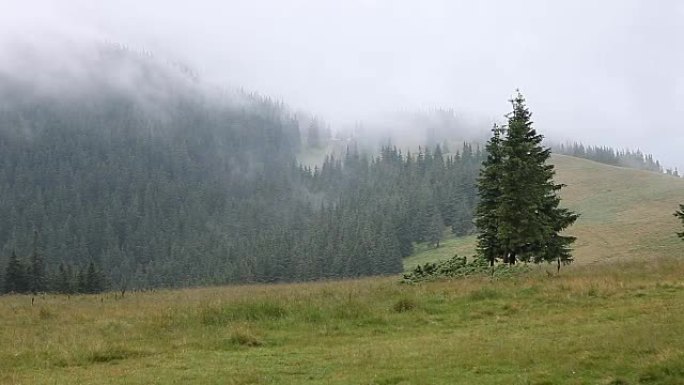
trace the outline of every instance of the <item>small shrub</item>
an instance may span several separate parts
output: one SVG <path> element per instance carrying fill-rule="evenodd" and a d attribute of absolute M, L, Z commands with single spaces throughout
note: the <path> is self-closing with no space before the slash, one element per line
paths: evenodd
<path fill-rule="evenodd" d="M 404 377 L 400 376 L 393 376 L 388 378 L 377 380 L 372 384 L 377 385 L 397 385 L 408 380 Z"/>
<path fill-rule="evenodd" d="M 40 307 L 38 314 L 39 318 L 42 320 L 47 320 L 55 318 L 55 314 L 47 308 L 45 307 Z"/>
<path fill-rule="evenodd" d="M 588 291 L 587 294 L 589 297 L 597 297 L 598 295 L 598 290 L 595 286 L 591 286 Z"/>
<path fill-rule="evenodd" d="M 124 348 L 108 348 L 108 349 L 92 352 L 90 354 L 87 358 L 88 361 L 92 363 L 103 363 L 130 358 L 133 358 L 143 356 L 144 354 L 140 352 L 126 349 Z"/>
<path fill-rule="evenodd" d="M 608 382 L 608 385 L 629 385 L 629 382 L 626 380 L 622 378 L 618 377 Z"/>
<path fill-rule="evenodd" d="M 256 347 L 264 345 L 264 342 L 256 335 L 248 329 L 242 328 L 236 328 L 231 334 L 229 341 L 234 345 L 239 346 L 252 347 Z"/>
<path fill-rule="evenodd" d="M 525 272 L 529 271 L 529 267 L 522 265 L 511 266 L 500 264 L 493 267 L 485 260 L 474 256 L 469 262 L 466 257 L 460 257 L 456 255 L 449 260 L 432 263 L 429 262 L 423 265 L 419 265 L 409 273 L 403 275 L 403 283 L 414 283 L 446 278 L 461 278 L 473 276 L 492 276 L 498 278 L 517 276 Z"/>
<path fill-rule="evenodd" d="M 394 312 L 401 313 L 405 312 L 410 311 L 416 308 L 418 305 L 417 301 L 412 298 L 404 297 L 400 299 L 391 307 Z"/>

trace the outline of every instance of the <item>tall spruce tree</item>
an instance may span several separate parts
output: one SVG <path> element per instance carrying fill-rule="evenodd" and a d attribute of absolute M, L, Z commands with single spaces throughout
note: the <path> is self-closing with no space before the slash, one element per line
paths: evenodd
<path fill-rule="evenodd" d="M 682 222 L 682 223 L 684 227 L 684 204 L 680 204 L 680 210 L 675 212 L 674 215 L 679 218 Z M 684 239 L 684 231 L 676 234 L 679 236 L 683 241 Z"/>
<path fill-rule="evenodd" d="M 549 262 L 568 263 L 572 260 L 570 245 L 575 241 L 574 237 L 560 235 L 560 232 L 574 223 L 579 215 L 561 207 L 558 192 L 564 185 L 553 183 L 554 167 L 546 163 L 550 156 L 550 149 L 542 147 L 543 137 L 532 127 L 531 114 L 526 106 L 524 97 L 518 92 L 512 101 L 513 110 L 508 116 L 506 135 L 503 140 L 498 139 L 496 130 L 488 145 L 488 151 L 494 151 L 494 156 L 490 155 L 482 170 L 479 184 L 481 201 L 478 207 L 477 220 L 479 232 L 479 247 L 483 256 L 492 264 L 500 257 L 507 263 L 514 264 L 518 261 L 539 263 L 544 261 Z"/>
<path fill-rule="evenodd" d="M 478 250 L 483 257 L 493 266 L 497 259 L 503 256 L 503 250 L 498 235 L 498 209 L 501 199 L 501 180 L 503 159 L 502 148 L 502 134 L 503 130 L 496 124 L 492 130 L 492 136 L 486 146 L 487 157 L 483 163 L 477 185 L 478 189 L 479 199 L 475 216 L 475 224 L 479 231 L 478 236 Z"/>

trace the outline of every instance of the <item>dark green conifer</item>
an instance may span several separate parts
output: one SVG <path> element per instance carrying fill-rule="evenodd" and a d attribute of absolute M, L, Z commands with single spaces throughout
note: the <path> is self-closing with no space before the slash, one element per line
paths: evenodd
<path fill-rule="evenodd" d="M 478 229 L 478 249 L 481 255 L 493 266 L 495 262 L 503 256 L 503 249 L 498 236 L 499 220 L 499 207 L 501 200 L 501 181 L 503 160 L 502 147 L 502 129 L 496 125 L 492 128 L 492 136 L 486 145 L 487 157 L 483 163 L 477 187 L 478 187 L 479 200 L 476 210 L 475 222 Z"/>
<path fill-rule="evenodd" d="M 28 269 L 29 290 L 33 293 L 45 292 L 47 289 L 45 263 L 41 255 L 38 250 L 38 233 L 34 231 L 34 244 L 29 266 Z"/>
<path fill-rule="evenodd" d="M 442 236 L 444 229 L 444 224 L 441 216 L 438 209 L 434 207 L 430 210 L 431 212 L 429 222 L 426 231 L 426 240 L 429 246 L 437 248 L 439 247 Z"/>
<path fill-rule="evenodd" d="M 54 288 L 58 293 L 65 294 L 69 294 L 73 292 L 73 288 L 71 270 L 64 265 L 64 263 L 60 263 L 57 275 L 54 282 Z"/>
<path fill-rule="evenodd" d="M 100 271 L 96 267 L 92 260 L 89 264 L 85 273 L 84 282 L 84 292 L 90 294 L 101 293 L 104 289 L 104 283 L 102 275 Z"/>
<path fill-rule="evenodd" d="M 537 133 L 532 126 L 531 116 L 522 94 L 518 93 L 512 101 L 513 110 L 508 116 L 508 124 L 505 138 L 499 142 L 495 134 L 488 146 L 493 147 L 492 142 L 498 143 L 499 154 L 491 158 L 491 164 L 483 168 L 480 183 L 481 201 L 478 216 L 480 235 L 480 249 L 486 259 L 493 264 L 500 254 L 504 262 L 514 264 L 518 261 L 539 263 L 543 261 L 550 262 L 567 263 L 571 262 L 570 245 L 575 241 L 574 237 L 560 235 L 559 233 L 574 223 L 579 215 L 559 207 L 560 201 L 558 191 L 564 186 L 553 182 L 554 167 L 546 163 L 550 156 L 550 150 L 542 145 L 543 136 Z"/>
<path fill-rule="evenodd" d="M 27 270 L 24 264 L 19 260 L 14 251 L 13 251 L 9 260 L 8 263 L 5 274 L 5 280 L 4 291 L 7 293 L 27 293 L 29 290 L 29 283 L 27 275 Z"/>

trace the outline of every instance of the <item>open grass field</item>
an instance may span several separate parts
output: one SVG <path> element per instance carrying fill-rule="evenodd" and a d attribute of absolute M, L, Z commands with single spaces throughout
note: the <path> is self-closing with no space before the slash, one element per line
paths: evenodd
<path fill-rule="evenodd" d="M 399 284 L 395 277 L 340 282 L 194 289 L 127 294 L 122 300 L 113 295 L 37 297 L 33 307 L 28 296 L 0 297 L 0 384 L 645 384 L 684 384 L 684 261 L 678 258 L 657 259 L 647 264 L 637 261 L 616 261 L 615 265 L 578 266 L 552 278 L 541 268 L 521 277 L 494 280 L 478 278 L 410 285 Z"/>
<path fill-rule="evenodd" d="M 49 295 L 36 297 L 33 305 L 30 296 L 0 296 L 0 384 L 473 384 L 684 384 L 684 244 L 673 235 L 680 226 L 671 214 L 684 198 L 684 180 L 638 171 L 607 166 L 575 158 L 555 156 L 559 180 L 569 185 L 564 191 L 566 205 L 584 214 L 571 232 L 579 237 L 576 254 L 578 263 L 553 276 L 542 265 L 521 276 L 499 279 L 475 278 L 408 285 L 398 283 L 398 277 L 300 284 L 237 286 L 138 293 L 72 296 Z M 448 240 L 437 250 L 422 250 L 406 262 L 407 267 L 430 260 L 450 258 L 454 253 L 471 254 L 474 237 Z"/>
<path fill-rule="evenodd" d="M 552 162 L 556 167 L 556 182 L 568 185 L 561 192 L 563 199 L 562 205 L 580 213 L 582 217 L 567 231 L 578 238 L 573 255 L 577 264 L 608 262 L 628 258 L 646 259 L 673 256 L 684 256 L 681 240 L 674 233 L 681 230 L 681 222 L 672 215 L 684 200 L 684 179 L 638 170 L 607 165 L 583 159 L 561 155 L 553 155 Z M 439 249 L 418 248 L 416 253 L 405 260 L 405 268 L 410 269 L 421 263 L 450 258 L 455 254 L 471 256 L 475 251 L 476 237 L 447 239 Z"/>

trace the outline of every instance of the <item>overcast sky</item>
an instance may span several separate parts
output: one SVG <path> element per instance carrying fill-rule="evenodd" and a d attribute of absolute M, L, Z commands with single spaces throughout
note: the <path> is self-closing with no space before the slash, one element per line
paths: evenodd
<path fill-rule="evenodd" d="M 295 108 L 307 109 L 338 126 L 396 110 L 451 108 L 467 116 L 494 122 L 509 110 L 507 99 L 517 87 L 526 95 L 538 130 L 556 140 L 575 139 L 588 143 L 637 148 L 653 153 L 667 165 L 684 167 L 684 1 L 672 0 L 646 1 L 614 0 L 565 1 L 347 0 L 254 0 L 244 1 L 96 0 L 0 0 L 0 44 L 37 33 L 49 45 L 51 32 L 116 41 L 185 62 L 196 68 L 203 77 L 229 86 L 239 86 L 278 98 Z"/>

